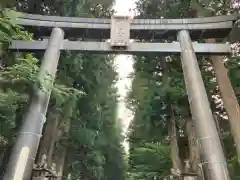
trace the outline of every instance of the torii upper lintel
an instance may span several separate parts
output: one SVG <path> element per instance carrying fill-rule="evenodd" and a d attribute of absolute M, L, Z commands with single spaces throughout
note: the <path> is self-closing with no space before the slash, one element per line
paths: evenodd
<path fill-rule="evenodd" d="M 203 18 L 179 19 L 133 19 L 130 25 L 130 39 L 143 39 L 147 40 L 153 38 L 157 40 L 158 39 L 168 38 L 170 36 L 176 37 L 177 32 L 180 30 L 189 30 L 192 40 L 200 38 L 222 38 L 227 36 L 232 29 L 233 25 L 237 18 L 231 15 L 224 16 L 219 16 Z M 110 39 L 111 19 L 95 18 L 85 18 L 69 17 L 49 16 L 26 14 L 23 17 L 17 18 L 15 22 L 20 25 L 27 26 L 31 26 L 39 27 L 35 29 L 40 36 L 50 36 L 52 28 L 57 27 L 62 28 L 65 32 L 65 37 L 83 37 L 93 39 Z"/>

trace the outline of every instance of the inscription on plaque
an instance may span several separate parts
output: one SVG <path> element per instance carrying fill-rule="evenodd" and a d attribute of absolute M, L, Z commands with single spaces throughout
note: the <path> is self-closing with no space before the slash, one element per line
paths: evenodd
<path fill-rule="evenodd" d="M 127 16 L 113 16 L 111 20 L 111 46 L 114 47 L 127 47 L 129 43 L 130 39 L 130 28 L 131 18 Z"/>

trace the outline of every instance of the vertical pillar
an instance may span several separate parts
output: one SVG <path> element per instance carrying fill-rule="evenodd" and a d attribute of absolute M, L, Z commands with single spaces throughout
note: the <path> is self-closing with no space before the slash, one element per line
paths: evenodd
<path fill-rule="evenodd" d="M 64 32 L 58 28 L 54 28 L 51 34 L 48 44 L 47 48 L 44 55 L 39 74 L 39 80 L 43 87 L 50 88 L 50 89 L 45 89 L 38 87 L 35 89 L 29 108 L 24 117 L 22 126 L 21 128 L 10 158 L 3 180 L 29 180 L 31 176 L 32 171 L 41 136 L 47 110 L 51 92 L 51 87 L 53 82 L 53 79 L 56 73 L 60 54 L 60 50 L 64 36 Z"/>
<path fill-rule="evenodd" d="M 199 147 L 200 149 L 202 162 L 201 163 L 204 170 L 206 179 L 211 180 L 230 180 L 226 162 L 220 140 L 210 107 L 206 91 L 198 64 L 196 56 L 193 48 L 191 39 L 188 31 L 183 30 L 178 33 L 178 38 L 181 48 L 181 60 L 185 82 L 192 115 L 197 135 Z"/>

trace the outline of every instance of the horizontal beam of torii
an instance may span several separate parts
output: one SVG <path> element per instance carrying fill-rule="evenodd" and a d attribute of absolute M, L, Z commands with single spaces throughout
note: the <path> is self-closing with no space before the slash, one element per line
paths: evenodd
<path fill-rule="evenodd" d="M 132 19 L 130 26 L 130 38 L 133 39 L 160 39 L 167 38 L 170 36 L 176 38 L 176 35 L 179 30 L 189 30 L 192 40 L 200 38 L 223 38 L 227 36 L 232 29 L 233 25 L 237 18 L 234 16 L 228 15 L 226 16 L 219 16 L 202 18 L 180 19 Z M 13 20 L 15 23 L 27 27 L 34 27 L 40 36 L 49 36 L 52 28 L 57 27 L 62 28 L 65 32 L 65 37 L 82 37 L 96 39 L 109 39 L 111 24 L 111 19 L 95 18 L 62 17 L 56 16 L 47 16 L 39 15 L 25 14 Z"/>
<path fill-rule="evenodd" d="M 83 52 L 88 52 L 98 54 L 107 54 L 112 53 L 116 54 L 120 53 L 127 54 L 141 54 L 145 53 L 168 54 L 181 54 L 180 44 L 178 42 L 168 43 L 142 43 L 134 42 L 130 43 L 126 49 L 113 49 L 108 42 L 100 42 L 72 41 L 64 40 L 62 46 L 61 44 L 60 50 L 69 50 Z M 201 43 L 193 42 L 193 46 L 196 53 L 201 54 L 211 54 L 226 55 L 231 53 L 231 47 L 227 44 L 217 44 Z M 14 40 L 8 49 L 15 51 L 42 51 L 46 49 L 48 44 L 48 40 L 46 39 L 42 41 L 30 41 Z"/>

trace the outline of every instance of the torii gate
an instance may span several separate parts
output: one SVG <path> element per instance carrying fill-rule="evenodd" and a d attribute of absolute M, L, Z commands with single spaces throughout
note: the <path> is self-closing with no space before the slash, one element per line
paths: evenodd
<path fill-rule="evenodd" d="M 40 37 L 50 37 L 49 39 L 45 39 L 33 42 L 19 41 L 13 41 L 9 48 L 13 51 L 45 51 L 39 76 L 39 80 L 43 80 L 46 72 L 54 76 L 56 74 L 60 51 L 67 50 L 96 53 L 122 53 L 139 54 L 154 53 L 157 55 L 176 54 L 180 54 L 183 72 L 191 111 L 196 129 L 198 139 L 198 143 L 201 151 L 201 164 L 206 173 L 207 177 L 216 180 L 230 180 L 229 176 L 227 166 L 215 124 L 205 88 L 195 53 L 200 54 L 230 55 L 231 49 L 229 45 L 225 44 L 212 44 L 192 42 L 192 40 L 196 40 L 202 38 L 223 38 L 227 36 L 231 30 L 236 19 L 234 16 L 221 16 L 205 18 L 181 19 L 132 19 L 128 17 L 120 16 L 114 16 L 110 19 L 77 18 L 35 15 L 28 14 L 16 19 L 16 23 L 27 27 L 32 26 L 37 28 L 35 33 Z M 15 180 L 16 176 L 20 180 L 28 180 L 30 179 L 44 123 L 51 92 L 44 92 L 39 88 L 32 101 L 25 119 L 13 151 L 3 180 Z M 168 43 L 160 43 L 159 41 L 169 37 L 178 42 Z M 83 39 L 79 41 L 70 41 L 66 39 L 72 37 Z M 144 40 L 149 42 L 131 42 L 130 39 L 140 40 Z M 91 39 L 93 41 L 87 41 L 83 38 Z M 110 41 L 101 41 L 104 39 L 110 39 Z M 154 39 L 154 42 L 149 41 Z"/>

